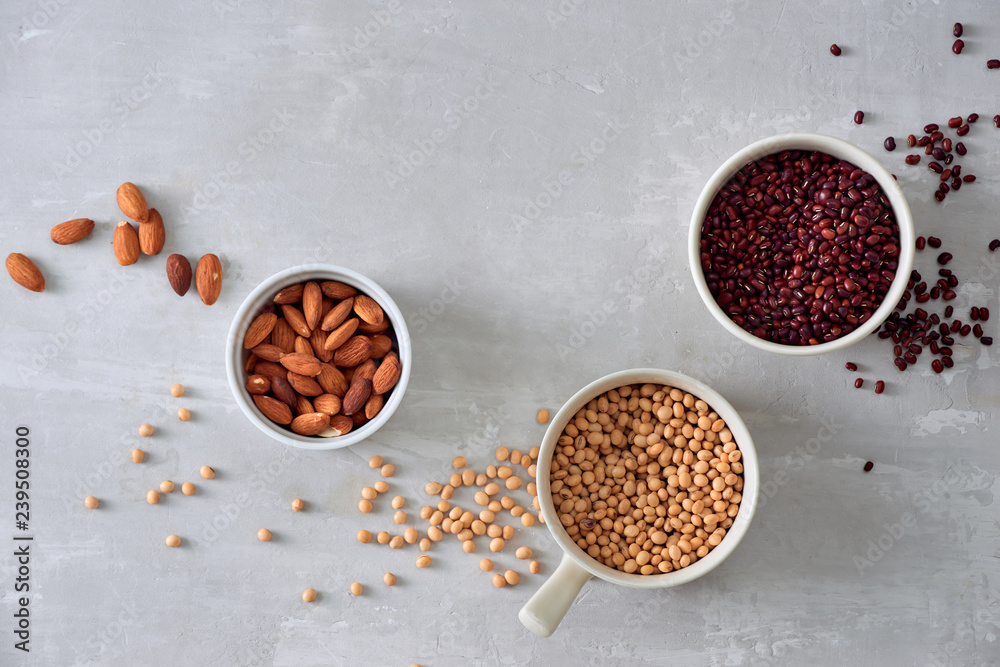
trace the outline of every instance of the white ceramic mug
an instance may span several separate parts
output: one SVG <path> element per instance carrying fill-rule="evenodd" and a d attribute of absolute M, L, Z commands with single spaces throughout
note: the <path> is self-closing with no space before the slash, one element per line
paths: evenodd
<path fill-rule="evenodd" d="M 591 577 L 596 576 L 612 583 L 635 588 L 668 588 L 691 581 L 710 572 L 732 553 L 747 531 L 757 504 L 759 481 L 758 461 L 750 434 L 737 412 L 722 396 L 701 382 L 676 372 L 654 369 L 632 369 L 611 374 L 588 385 L 576 393 L 559 411 L 551 421 L 540 447 L 536 477 L 538 498 L 545 523 L 564 553 L 558 568 L 519 612 L 519 620 L 532 632 L 543 637 L 549 637 L 556 629 L 583 586 Z M 605 392 L 622 386 L 646 383 L 667 385 L 701 398 L 725 420 L 742 455 L 744 485 L 739 511 L 721 543 L 707 555 L 689 566 L 672 572 L 650 575 L 630 574 L 608 567 L 589 556 L 565 531 L 552 500 L 549 481 L 551 462 L 555 446 L 565 426 L 581 407 Z"/>

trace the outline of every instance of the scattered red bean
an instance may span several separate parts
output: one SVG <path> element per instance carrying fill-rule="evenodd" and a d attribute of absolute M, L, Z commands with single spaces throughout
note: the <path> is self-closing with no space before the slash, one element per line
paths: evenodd
<path fill-rule="evenodd" d="M 954 129 L 958 127 L 962 124 L 962 117 L 958 116 L 949 119 L 948 124 L 949 128 Z"/>
<path fill-rule="evenodd" d="M 964 182 L 969 183 L 973 182 L 976 180 L 976 176 L 972 174 L 969 174 L 964 176 L 963 175 L 962 179 Z"/>
<path fill-rule="evenodd" d="M 967 124 L 965 124 L 956 129 L 956 134 L 959 136 L 963 136 L 967 134 L 970 130 L 970 126 Z"/>
<path fill-rule="evenodd" d="M 898 357 L 893 361 L 900 372 L 905 371 L 907 367 L 907 362 L 903 359 Z"/>
<path fill-rule="evenodd" d="M 955 145 L 955 151 L 958 155 L 963 156 L 967 154 L 967 150 L 963 142 L 957 142 Z"/>
<path fill-rule="evenodd" d="M 924 133 L 929 135 L 935 132 L 939 129 L 939 125 L 933 123 L 925 125 L 923 129 Z M 933 137 L 932 140 L 933 142 Z"/>
<path fill-rule="evenodd" d="M 995 127 L 1000 128 L 1000 114 L 996 114 L 993 119 Z"/>
<path fill-rule="evenodd" d="M 957 38 L 962 36 L 963 32 L 963 25 L 959 22 L 955 22 L 953 29 L 953 36 Z"/>
<path fill-rule="evenodd" d="M 952 305 L 948 305 L 944 312 L 944 317 L 949 318 L 953 315 L 954 309 Z M 942 333 L 947 336 L 948 331 L 942 329 Z M 947 324 L 943 324 L 944 329 L 947 329 Z"/>
<path fill-rule="evenodd" d="M 942 266 L 946 265 L 950 262 L 953 257 L 952 253 L 946 252 L 942 252 L 937 259 L 938 264 L 942 265 Z"/>
<path fill-rule="evenodd" d="M 1000 239 L 995 239 L 989 242 L 988 248 L 991 252 L 995 252 L 1000 246 Z"/>
<path fill-rule="evenodd" d="M 964 41 L 960 39 L 956 39 L 953 44 L 952 49 L 953 53 L 957 54 L 961 54 L 964 47 Z"/>
<path fill-rule="evenodd" d="M 928 168 L 936 173 L 941 174 L 945 168 L 937 162 L 932 161 L 928 163 Z"/>
<path fill-rule="evenodd" d="M 855 381 L 854 386 L 859 389 L 863 386 L 864 380 L 861 378 L 857 378 Z"/>
<path fill-rule="evenodd" d="M 863 111 L 859 110 L 854 114 L 854 123 L 860 125 L 863 123 L 865 115 Z"/>
<path fill-rule="evenodd" d="M 942 148 L 946 153 L 951 152 L 952 148 L 952 142 L 951 138 L 944 138 L 942 141 Z"/>
<path fill-rule="evenodd" d="M 990 312 L 987 307 L 980 307 L 979 316 L 981 321 L 989 321 Z"/>
<path fill-rule="evenodd" d="M 915 135 L 911 134 L 907 136 L 907 142 L 908 146 L 912 148 L 912 147 L 916 146 L 917 142 Z"/>
<path fill-rule="evenodd" d="M 885 387 L 885 383 L 881 379 L 875 383 L 874 393 L 879 394 L 883 394 Z"/>
<path fill-rule="evenodd" d="M 942 357 L 941 361 L 945 368 L 951 368 L 954 366 L 954 362 L 950 356 L 945 356 L 947 357 Z M 982 342 L 982 338 L 981 340 L 980 342 Z M 982 343 L 985 345 L 986 343 Z"/>
<path fill-rule="evenodd" d="M 842 52 L 842 49 L 835 43 L 830 46 L 830 51 L 833 56 L 840 56 Z"/>
<path fill-rule="evenodd" d="M 919 163 L 921 159 L 921 156 L 917 154 L 906 155 L 905 160 L 906 164 L 911 165 L 915 165 Z"/>
<path fill-rule="evenodd" d="M 867 461 L 864 465 L 864 469 L 863 467 L 864 472 L 869 472 L 873 469 L 874 465 L 875 464 L 871 461 Z"/>
<path fill-rule="evenodd" d="M 917 140 L 917 146 L 922 147 L 927 145 L 931 143 L 931 140 L 929 136 L 923 136 Z"/>
<path fill-rule="evenodd" d="M 933 359 L 931 363 L 931 368 L 935 373 L 940 374 L 945 369 L 941 361 L 937 359 Z"/>
<path fill-rule="evenodd" d="M 980 342 L 982 345 L 991 346 L 993 343 L 993 338 L 988 336 L 984 336 L 980 338 Z"/>
<path fill-rule="evenodd" d="M 849 371 L 853 371 L 851 372 L 857 371 L 857 367 L 858 368 L 856 364 L 852 362 L 848 362 L 845 364 L 845 368 Z"/>
<path fill-rule="evenodd" d="M 978 119 L 980 114 L 976 113 L 971 113 L 967 118 L 967 122 L 971 124 L 971 123 L 975 123 Z"/>
<path fill-rule="evenodd" d="M 976 323 L 972 328 L 973 335 L 977 338 L 981 338 L 984 332 L 981 323 Z"/>
<path fill-rule="evenodd" d="M 885 150 L 890 152 L 895 150 L 896 146 L 894 137 L 889 136 L 884 141 L 884 146 Z"/>
<path fill-rule="evenodd" d="M 941 239 L 930 235 L 927 239 L 927 244 L 933 248 L 937 248 L 941 247 L 942 243 Z"/>
<path fill-rule="evenodd" d="M 991 59 L 987 61 L 987 65 L 988 69 L 1000 69 L 1000 59 Z"/>

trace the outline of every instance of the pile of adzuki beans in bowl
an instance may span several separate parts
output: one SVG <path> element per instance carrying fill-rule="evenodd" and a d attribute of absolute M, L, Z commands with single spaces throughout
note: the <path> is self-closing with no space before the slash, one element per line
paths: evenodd
<path fill-rule="evenodd" d="M 718 304 L 737 325 L 761 339 L 788 345 L 818 345 L 847 335 L 869 319 L 882 302 L 894 278 L 900 252 L 899 230 L 891 205 L 874 176 L 846 161 L 821 152 L 786 150 L 746 164 L 715 196 L 704 219 L 700 244 L 701 264 L 707 284 Z"/>
<path fill-rule="evenodd" d="M 688 566 L 706 555 L 722 541 L 738 512 L 744 481 L 740 450 L 724 420 L 702 399 L 669 386 L 647 384 L 624 386 L 602 394 L 580 409 L 565 427 L 557 443 L 551 463 L 550 490 L 562 526 L 577 545 L 598 562 L 623 572 L 647 575 L 665 573 Z"/>

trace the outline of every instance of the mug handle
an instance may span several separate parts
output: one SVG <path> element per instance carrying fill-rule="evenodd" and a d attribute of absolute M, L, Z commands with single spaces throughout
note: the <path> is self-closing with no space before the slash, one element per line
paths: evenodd
<path fill-rule="evenodd" d="M 564 554 L 558 567 L 549 579 L 545 582 L 520 611 L 518 617 L 522 624 L 533 633 L 541 637 L 550 637 L 560 623 L 583 586 L 593 575 L 574 561 L 568 554 Z"/>

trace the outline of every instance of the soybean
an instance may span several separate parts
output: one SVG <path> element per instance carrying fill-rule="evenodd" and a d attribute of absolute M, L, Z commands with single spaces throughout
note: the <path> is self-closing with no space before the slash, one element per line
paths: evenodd
<path fill-rule="evenodd" d="M 169 547 L 178 547 L 181 543 L 181 538 L 176 535 L 169 535 L 166 539 L 166 545 Z"/>
<path fill-rule="evenodd" d="M 310 603 L 316 600 L 317 596 L 317 592 L 311 588 L 307 588 L 302 594 L 302 600 L 307 603 Z"/>
<path fill-rule="evenodd" d="M 144 458 L 144 451 L 138 448 L 134 448 L 131 453 L 131 458 L 134 463 L 139 463 L 143 462 Z"/>
<path fill-rule="evenodd" d="M 372 537 L 371 533 L 367 530 L 362 529 L 357 533 L 357 537 L 358 541 L 364 544 L 368 544 L 372 541 Z"/>
<path fill-rule="evenodd" d="M 432 562 L 431 557 L 427 555 L 420 555 L 416 560 L 416 566 L 419 568 L 426 568 L 430 566 Z"/>
<path fill-rule="evenodd" d="M 362 595 L 364 588 L 359 582 L 355 582 L 350 585 L 350 593 L 354 596 L 358 596 Z"/>
<path fill-rule="evenodd" d="M 196 489 L 194 483 L 186 482 L 182 484 L 181 490 L 183 494 L 189 496 L 194 495 Z"/>
<path fill-rule="evenodd" d="M 87 496 L 84 501 L 84 504 L 87 509 L 95 509 L 99 506 L 99 502 L 97 498 L 93 496 Z"/>
<path fill-rule="evenodd" d="M 202 477 L 207 480 L 213 479 L 215 476 L 215 471 L 211 467 L 207 466 L 202 466 L 199 472 Z"/>
<path fill-rule="evenodd" d="M 304 509 L 304 501 L 297 498 L 292 501 L 292 507 L 293 511 L 300 512 Z"/>
<path fill-rule="evenodd" d="M 394 586 L 396 583 L 396 577 L 394 574 L 386 572 L 383 577 L 383 581 L 386 586 Z"/>
<path fill-rule="evenodd" d="M 258 537 L 259 541 L 265 542 L 269 542 L 271 540 L 272 536 L 271 532 L 267 528 L 263 528 L 258 531 Z"/>

